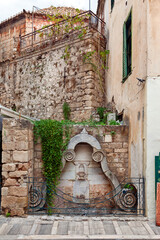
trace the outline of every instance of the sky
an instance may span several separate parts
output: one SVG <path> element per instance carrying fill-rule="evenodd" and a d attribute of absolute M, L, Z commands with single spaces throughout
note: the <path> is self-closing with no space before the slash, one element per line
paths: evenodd
<path fill-rule="evenodd" d="M 0 0 L 0 22 L 9 18 L 13 16 L 22 11 L 23 11 L 23 9 L 32 11 L 32 7 L 35 6 L 41 8 L 46 8 L 52 5 L 53 6 L 57 7 L 58 6 L 64 6 L 77 8 L 85 10 L 88 10 L 89 8 L 89 0 Z M 91 10 L 94 12 L 96 12 L 97 4 L 98 0 L 90 0 L 91 6 Z"/>

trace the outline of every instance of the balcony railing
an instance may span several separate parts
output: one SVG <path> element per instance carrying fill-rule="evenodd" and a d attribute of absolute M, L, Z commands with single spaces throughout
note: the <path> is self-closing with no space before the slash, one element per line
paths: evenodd
<path fill-rule="evenodd" d="M 37 45 L 51 41 L 54 43 L 58 41 L 63 40 L 62 41 L 67 39 L 74 34 L 78 35 L 80 39 L 86 33 L 87 33 L 90 28 L 94 29 L 98 32 L 104 37 L 105 37 L 105 22 L 98 18 L 94 13 L 90 11 L 85 12 L 77 15 L 73 17 L 71 17 L 66 20 L 61 21 L 48 26 L 44 26 L 44 27 L 40 29 L 20 37 L 19 40 L 19 50 L 24 50 L 31 47 L 35 47 Z"/>
<path fill-rule="evenodd" d="M 99 18 L 91 11 L 87 11 L 82 13 L 59 22 L 60 23 L 55 23 L 51 25 L 45 26 L 42 28 L 33 32 L 29 33 L 30 34 L 21 35 L 18 37 L 11 38 L 5 41 L 1 41 L 0 44 L 0 62 L 12 59 L 16 57 L 21 51 L 26 50 L 41 44 L 45 43 L 50 42 L 53 44 L 59 41 L 65 41 L 72 38 L 72 36 L 78 36 L 80 37 L 86 35 L 83 33 L 87 33 L 92 29 L 93 29 L 98 32 L 104 39 L 105 37 L 105 22 L 103 21 Z"/>

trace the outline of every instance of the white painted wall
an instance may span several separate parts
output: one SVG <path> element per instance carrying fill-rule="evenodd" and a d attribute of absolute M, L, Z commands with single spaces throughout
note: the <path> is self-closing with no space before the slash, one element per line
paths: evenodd
<path fill-rule="evenodd" d="M 147 215 L 149 219 L 155 219 L 155 206 L 156 208 L 155 201 L 155 156 L 158 156 L 160 151 L 160 77 L 153 77 L 147 79 L 146 92 L 146 113 L 145 132 L 146 132 L 145 136 L 146 142 L 145 146 L 146 150 L 145 162 L 146 182 L 146 207 Z"/>

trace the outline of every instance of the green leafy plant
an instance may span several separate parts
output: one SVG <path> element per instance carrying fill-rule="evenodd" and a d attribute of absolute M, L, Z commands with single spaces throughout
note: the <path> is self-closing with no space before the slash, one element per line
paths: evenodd
<path fill-rule="evenodd" d="M 6 215 L 6 217 L 10 217 L 11 215 L 11 213 L 7 212 Z"/>
<path fill-rule="evenodd" d="M 109 125 L 120 125 L 120 123 L 118 121 L 114 120 L 110 120 L 109 123 Z"/>
<path fill-rule="evenodd" d="M 108 50 L 103 50 L 105 51 L 100 51 L 101 63 L 101 68 L 105 70 L 106 70 L 106 58 L 108 54 L 109 56 L 110 51 Z"/>
<path fill-rule="evenodd" d="M 17 105 L 13 104 L 12 109 L 14 111 L 16 111 L 16 106 Z"/>
<path fill-rule="evenodd" d="M 65 60 L 66 64 L 67 62 L 70 57 L 70 47 L 68 44 L 65 48 L 64 53 L 61 58 Z"/>
<path fill-rule="evenodd" d="M 97 73 L 99 81 L 100 86 L 102 91 L 104 92 L 103 83 L 103 75 L 104 71 L 102 70 L 106 70 L 106 57 L 109 53 L 109 50 L 103 50 L 105 51 L 101 51 L 97 54 L 99 55 L 96 55 L 96 51 L 88 51 L 88 52 L 84 54 L 83 59 L 83 63 L 87 64 L 91 64 L 95 72 Z M 95 58 L 96 60 L 96 61 L 94 60 Z M 97 60 L 98 57 L 98 62 Z"/>
<path fill-rule="evenodd" d="M 54 15 L 47 15 L 49 23 L 51 20 L 54 24 L 51 28 L 48 24 L 41 29 L 45 30 L 47 27 L 47 31 L 46 32 L 36 31 L 40 33 L 40 35 L 39 36 L 43 38 L 44 35 L 48 35 L 50 37 L 54 36 L 55 39 L 60 39 L 64 37 L 64 34 L 69 37 L 69 34 L 74 32 L 74 31 L 78 33 L 77 37 L 81 40 L 83 40 L 85 35 L 87 34 L 86 21 L 87 18 L 88 20 L 91 16 L 90 14 L 80 15 L 78 15 L 82 12 L 78 9 L 76 9 L 77 15 L 73 17 L 72 18 L 70 13 L 64 14 L 60 12 L 54 7 L 52 8 L 56 11 Z M 98 54 L 99 55 L 96 55 L 96 51 L 89 51 L 83 55 L 83 63 L 92 65 L 93 69 L 97 74 L 101 90 L 104 92 L 103 80 L 104 78 L 104 70 L 106 70 L 106 57 L 109 53 L 109 50 L 100 51 L 99 49 Z M 70 51 L 70 47 L 66 45 L 64 52 L 64 54 L 60 57 L 65 60 L 66 65 L 69 59 L 71 54 Z M 97 60 L 98 57 L 98 62 Z"/>
<path fill-rule="evenodd" d="M 109 112 L 107 113 L 104 114 L 103 122 L 106 124 Z"/>
<path fill-rule="evenodd" d="M 134 190 L 134 188 L 131 184 L 127 183 L 129 184 L 125 184 L 124 187 L 125 189 Z"/>
<path fill-rule="evenodd" d="M 55 35 L 58 37 L 60 37 L 65 33 L 67 34 L 75 30 L 78 30 L 79 32 L 78 38 L 83 39 L 84 36 L 87 32 L 84 26 L 84 18 L 88 17 L 90 16 L 83 16 L 77 15 L 73 17 L 70 16 L 72 15 L 68 12 L 67 14 L 63 14 L 60 12 L 55 8 L 53 9 L 58 11 L 53 15 L 47 15 L 48 19 L 48 21 L 52 21 L 54 24 L 54 31 L 52 28 L 48 28 L 49 31 L 51 31 L 47 34 L 50 36 L 54 34 Z M 76 9 L 77 14 L 80 14 L 81 11 L 78 9 Z M 61 24 L 63 20 L 64 22 L 65 20 L 65 24 Z M 46 27 L 45 25 L 44 28 Z"/>
<path fill-rule="evenodd" d="M 103 107 L 98 107 L 97 110 L 97 112 L 100 118 L 100 122 L 103 122 L 104 120 L 104 111 L 107 109 Z"/>
<path fill-rule="evenodd" d="M 70 108 L 69 104 L 66 102 L 64 102 L 63 107 L 63 112 L 64 118 L 65 120 L 69 120 L 70 116 L 71 109 Z"/>
<path fill-rule="evenodd" d="M 117 133 L 114 131 L 112 131 L 110 132 L 111 136 L 113 136 Z"/>
<path fill-rule="evenodd" d="M 43 173 L 46 179 L 47 189 L 47 196 L 48 212 L 50 212 L 51 208 L 50 208 L 53 204 L 53 191 L 56 191 L 56 186 L 58 182 L 61 172 L 62 161 L 61 161 L 63 153 L 65 150 L 68 144 L 69 138 L 69 128 L 67 125 L 65 126 L 60 122 L 55 120 L 48 119 L 46 120 L 35 121 L 34 124 L 34 132 L 35 140 L 36 142 L 40 136 L 42 147 L 42 151 L 43 169 Z"/>

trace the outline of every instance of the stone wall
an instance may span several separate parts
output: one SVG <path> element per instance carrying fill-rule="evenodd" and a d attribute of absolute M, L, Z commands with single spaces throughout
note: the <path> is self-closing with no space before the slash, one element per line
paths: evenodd
<path fill-rule="evenodd" d="M 2 151 L 2 200 L 1 204 L 3 213 L 10 213 L 12 217 L 15 215 L 22 216 L 27 212 L 29 192 L 28 193 L 29 185 L 28 177 L 43 177 L 42 162 L 42 152 L 40 139 L 35 145 L 33 142 L 33 126 L 29 121 L 13 119 L 3 119 Z M 82 142 L 76 146 L 75 151 L 76 154 L 75 163 L 68 162 L 62 172 L 59 186 L 64 192 L 72 194 L 72 192 L 77 196 L 77 189 L 76 185 L 78 166 L 85 161 L 86 170 L 87 188 L 86 196 L 93 198 L 94 197 L 98 197 L 111 191 L 112 187 L 110 181 L 105 175 L 99 162 L 95 162 L 92 160 L 93 148 L 87 144 Z M 100 144 L 110 170 L 117 178 L 121 182 L 124 178 L 129 176 L 128 167 L 129 166 L 128 159 L 128 126 L 102 126 L 92 127 L 86 126 L 85 128 L 89 135 L 93 136 Z M 72 133 L 71 138 L 82 132 L 84 126 L 76 125 L 72 127 Z M 77 183 L 81 183 L 81 181 Z"/>
<path fill-rule="evenodd" d="M 125 178 L 123 177 L 129 177 L 129 166 L 130 164 L 128 158 L 129 154 L 128 149 L 128 136 L 129 128 L 126 126 L 100 126 L 98 127 L 85 127 L 88 133 L 89 134 L 96 138 L 99 142 L 101 146 L 104 153 L 105 153 L 109 169 L 110 169 L 120 182 Z M 35 143 L 34 152 L 34 176 L 37 177 L 41 177 L 42 175 L 42 156 L 41 145 L 40 140 L 36 145 Z M 73 126 L 72 131 L 72 133 L 71 137 L 72 137 L 78 134 L 82 131 L 84 127 L 82 126 Z M 112 135 L 111 134 L 111 133 L 116 133 Z"/>
<path fill-rule="evenodd" d="M 64 193 L 77 199 L 81 199 L 82 202 L 86 202 L 90 199 L 102 199 L 114 189 L 116 189 L 125 177 L 129 177 L 128 166 L 129 166 L 128 157 L 128 127 L 126 126 L 85 127 L 85 131 L 83 126 L 74 126 L 72 129 L 72 134 L 68 149 L 64 155 L 63 160 L 63 168 L 57 188 L 59 193 Z M 41 158 L 42 154 L 40 140 L 35 146 L 34 171 L 34 176 L 42 178 L 42 162 Z M 110 199 L 109 201 L 104 201 L 100 206 L 111 210 L 115 205 L 114 199 Z M 64 208 L 71 207 L 71 203 L 68 203 L 64 200 L 58 198 Z"/>
<path fill-rule="evenodd" d="M 84 39 L 80 40 L 77 35 L 73 37 L 67 37 L 56 43 L 51 42 L 46 44 L 41 44 L 25 51 L 21 51 L 15 60 L 2 63 L 0 63 L 0 104 L 6 107 L 15 109 L 20 113 L 31 117 L 42 118 L 63 119 L 62 108 L 63 104 L 65 101 L 69 103 L 71 110 L 71 119 L 76 120 L 82 120 L 89 119 L 92 112 L 94 112 L 97 107 L 104 105 L 104 72 L 101 73 L 103 79 L 100 79 L 94 68 L 91 64 L 83 64 L 83 55 L 89 51 L 96 51 L 93 61 L 96 65 L 98 63 L 97 56 L 98 51 L 104 50 L 105 43 L 103 38 L 96 31 L 91 29 Z M 70 57 L 67 63 L 62 58 L 67 44 L 70 48 Z"/>
<path fill-rule="evenodd" d="M 2 203 L 1 201 L 2 212 L 6 214 L 6 213 L 10 212 L 11 216 L 18 215 L 20 216 L 25 215 L 28 201 L 28 193 L 27 178 L 32 176 L 33 172 L 32 170 L 33 162 L 33 131 L 32 124 L 26 120 L 4 119 L 3 120 L 2 145 L 2 194 Z"/>

